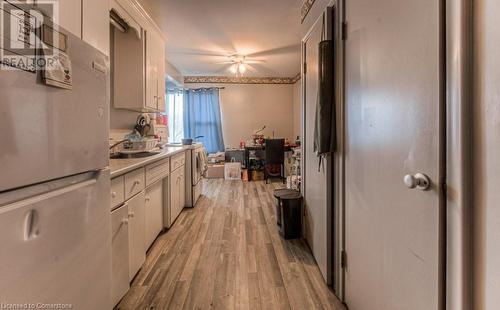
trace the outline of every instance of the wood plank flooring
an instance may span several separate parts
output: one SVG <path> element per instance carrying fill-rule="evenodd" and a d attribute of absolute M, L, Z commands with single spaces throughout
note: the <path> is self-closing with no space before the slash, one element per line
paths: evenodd
<path fill-rule="evenodd" d="M 282 184 L 267 184 L 260 182 L 225 181 L 221 179 L 205 180 L 204 194 L 194 209 L 185 209 L 169 231 L 159 236 L 149 251 L 145 264 L 134 280 L 130 290 L 118 305 L 116 309 L 302 309 L 345 309 L 325 284 L 318 268 L 307 246 L 303 240 L 286 241 L 279 236 L 276 226 L 273 191 Z"/>

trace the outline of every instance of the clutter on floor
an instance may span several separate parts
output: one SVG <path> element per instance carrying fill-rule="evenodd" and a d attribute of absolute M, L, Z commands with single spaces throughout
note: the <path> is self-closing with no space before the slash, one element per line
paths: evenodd
<path fill-rule="evenodd" d="M 241 178 L 241 172 L 242 166 L 240 162 L 226 162 L 225 165 L 224 172 L 225 180 L 240 180 Z"/>
<path fill-rule="evenodd" d="M 301 147 L 297 147 L 292 149 L 292 155 L 287 158 L 286 166 L 290 167 L 287 171 L 287 188 L 295 190 L 300 190 L 301 184 L 301 169 L 300 171 L 301 163 Z"/>
<path fill-rule="evenodd" d="M 257 181 L 266 180 L 266 158 L 270 150 L 266 150 L 265 138 L 260 136 L 258 138 L 245 142 L 243 139 L 240 148 L 228 148 L 223 152 L 208 154 L 208 166 L 205 178 L 222 178 L 234 180 L 253 181 Z M 300 141 L 298 136 L 297 139 L 293 144 L 286 139 L 280 139 L 285 141 L 284 148 L 279 152 L 284 152 L 284 163 L 272 165 L 267 165 L 269 175 L 278 175 L 283 177 L 284 184 L 286 180 L 287 188 L 298 190 L 300 187 Z M 270 141 L 279 139 L 267 139 Z"/>
<path fill-rule="evenodd" d="M 212 179 L 220 178 L 224 178 L 224 164 L 209 164 L 205 175 L 205 178 Z"/>

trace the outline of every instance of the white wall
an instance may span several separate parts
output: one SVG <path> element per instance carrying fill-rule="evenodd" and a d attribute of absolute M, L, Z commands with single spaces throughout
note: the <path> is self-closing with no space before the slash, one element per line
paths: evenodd
<path fill-rule="evenodd" d="M 500 35 L 498 17 L 500 13 L 500 2 L 496 0 L 476 0 L 474 4 L 474 84 L 474 98 L 473 102 L 474 124 L 474 145 L 473 149 L 474 171 L 474 198 L 473 209 L 475 222 L 474 241 L 474 277 L 474 309 L 480 310 L 485 309 L 491 310 L 500 308 L 500 182 L 500 42 Z"/>
<path fill-rule="evenodd" d="M 302 100 L 301 85 L 301 80 L 299 80 L 294 84 L 293 85 L 293 117 L 292 134 L 293 134 L 292 138 L 296 138 L 296 136 L 301 136 L 301 104 Z"/>
<path fill-rule="evenodd" d="M 165 74 L 172 79 L 177 85 L 181 86 L 184 84 L 184 80 L 183 76 L 179 70 L 169 62 L 167 61 L 165 61 Z"/>
<path fill-rule="evenodd" d="M 272 136 L 273 130 L 276 138 L 285 138 L 294 139 L 293 128 L 293 90 L 294 86 L 290 84 L 185 84 L 185 88 L 216 87 L 225 87 L 220 93 L 223 132 L 225 147 L 238 147 L 241 139 L 247 140 L 251 138 L 253 131 L 265 125 L 267 126 L 264 132 L 266 136 Z"/>

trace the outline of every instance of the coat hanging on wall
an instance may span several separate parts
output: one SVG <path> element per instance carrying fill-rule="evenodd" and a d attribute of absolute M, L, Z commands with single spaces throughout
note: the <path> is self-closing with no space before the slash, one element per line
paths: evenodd
<path fill-rule="evenodd" d="M 319 82 L 315 120 L 314 145 L 314 150 L 318 156 L 322 157 L 330 153 L 335 151 L 337 142 L 336 139 L 336 124 L 335 101 L 335 89 L 334 68 L 335 52 L 333 40 L 324 40 L 319 43 L 319 68 L 318 75 Z"/>

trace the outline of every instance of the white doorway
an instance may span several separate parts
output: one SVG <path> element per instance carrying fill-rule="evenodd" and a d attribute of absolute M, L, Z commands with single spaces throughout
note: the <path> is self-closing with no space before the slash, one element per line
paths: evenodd
<path fill-rule="evenodd" d="M 440 1 L 423 0 L 388 1 L 351 0 L 346 2 L 347 39 L 345 45 L 345 247 L 346 254 L 345 283 L 345 301 L 350 309 L 378 309 L 382 310 L 401 309 L 440 309 L 444 303 L 444 265 L 444 202 L 441 188 L 444 175 L 444 118 L 442 36 L 442 10 Z M 429 189 L 409 188 L 422 178 L 419 173 L 426 175 L 432 183 Z"/>

